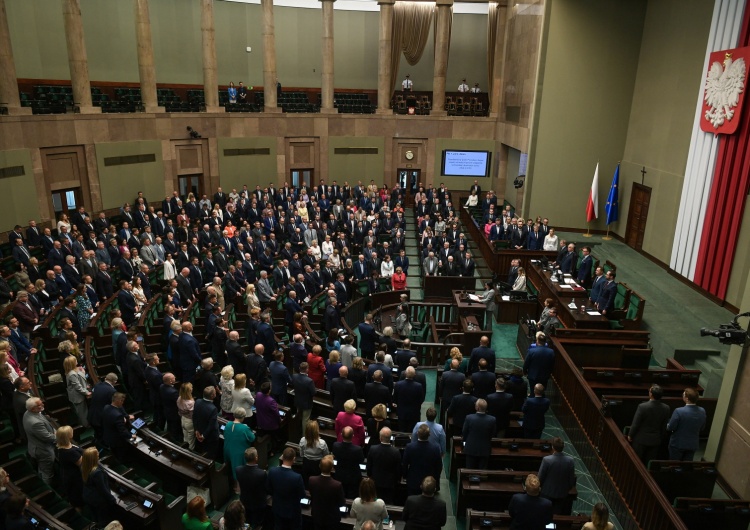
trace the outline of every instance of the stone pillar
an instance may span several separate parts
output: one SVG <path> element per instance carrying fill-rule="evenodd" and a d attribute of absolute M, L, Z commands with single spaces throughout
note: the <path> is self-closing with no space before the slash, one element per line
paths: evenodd
<path fill-rule="evenodd" d="M 322 41 L 322 63 L 321 96 L 321 113 L 331 113 L 335 112 L 333 104 L 334 102 L 334 11 L 333 4 L 336 0 L 320 0 L 322 4 L 322 18 L 323 22 Z"/>
<path fill-rule="evenodd" d="M 435 46 L 433 88 L 432 115 L 445 115 L 445 90 L 450 38 L 449 34 L 452 0 L 437 0 L 436 4 L 437 8 L 437 32 Z"/>
<path fill-rule="evenodd" d="M 261 0 L 262 10 L 263 67 L 264 71 L 264 112 L 281 112 L 281 108 L 277 107 L 277 79 L 275 44 L 275 33 L 273 7 L 273 0 Z"/>
<path fill-rule="evenodd" d="M 390 102 L 392 93 L 391 72 L 391 58 L 393 26 L 393 17 L 395 0 L 379 0 L 380 11 L 379 36 L 378 86 L 378 107 L 376 112 L 379 114 L 391 114 Z"/>
<path fill-rule="evenodd" d="M 85 46 L 80 5 L 80 0 L 62 0 L 63 14 L 70 73 L 74 103 L 80 109 L 80 113 L 86 114 L 101 113 L 101 108 L 92 106 L 92 100 L 86 50 Z"/>
<path fill-rule="evenodd" d="M 505 54 L 508 38 L 507 31 L 509 19 L 513 12 L 513 9 L 508 7 L 507 0 L 499 0 L 497 3 L 497 28 L 492 85 L 490 88 L 490 117 L 498 118 L 501 107 L 503 96 L 503 84 L 505 64 Z"/>
<path fill-rule="evenodd" d="M 8 114 L 16 115 L 23 114 L 32 114 L 31 108 L 21 107 L 14 60 L 10 37 L 5 4 L 5 0 L 0 0 L 0 105 L 8 108 Z"/>
<path fill-rule="evenodd" d="M 141 99 L 147 113 L 164 112 L 164 107 L 159 107 L 157 98 L 155 70 L 149 11 L 149 0 L 134 0 L 135 17 L 136 25 L 136 35 L 140 81 L 141 85 Z"/>
<path fill-rule="evenodd" d="M 221 112 L 218 102 L 217 59 L 215 45 L 215 32 L 214 23 L 213 0 L 201 0 L 201 24 L 203 60 L 204 95 L 205 103 L 207 112 Z"/>

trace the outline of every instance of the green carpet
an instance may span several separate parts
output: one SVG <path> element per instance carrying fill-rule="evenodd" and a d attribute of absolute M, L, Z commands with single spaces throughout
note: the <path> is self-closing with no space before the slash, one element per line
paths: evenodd
<path fill-rule="evenodd" d="M 519 356 L 516 345 L 518 326 L 517 324 L 502 324 L 494 323 L 491 345 L 495 351 L 497 359 L 519 359 Z"/>

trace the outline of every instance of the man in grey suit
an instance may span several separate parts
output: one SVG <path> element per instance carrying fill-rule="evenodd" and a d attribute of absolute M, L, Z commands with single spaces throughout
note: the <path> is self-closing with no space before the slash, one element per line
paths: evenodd
<path fill-rule="evenodd" d="M 433 252 L 430 252 L 427 258 L 423 259 L 422 271 L 425 276 L 433 276 L 437 275 L 439 268 L 439 263 Z"/>
<path fill-rule="evenodd" d="M 541 486 L 541 496 L 548 499 L 552 502 L 553 514 L 558 515 L 571 515 L 572 503 L 567 493 L 576 485 L 576 478 L 573 458 L 563 454 L 564 442 L 560 437 L 554 437 L 552 441 L 553 454 L 543 458 L 538 475 Z"/>
<path fill-rule="evenodd" d="M 258 299 L 262 303 L 265 308 L 270 302 L 277 300 L 275 294 L 271 286 L 267 276 L 267 271 L 260 271 L 260 278 L 258 281 L 256 286 Z"/>
<path fill-rule="evenodd" d="M 666 436 L 666 426 L 670 416 L 670 407 L 661 401 L 663 391 L 659 385 L 653 384 L 649 390 L 649 401 L 639 404 L 633 419 L 628 436 L 634 450 L 644 464 L 647 465 L 650 460 L 658 458 L 659 449 Z"/>
<path fill-rule="evenodd" d="M 686 388 L 682 395 L 686 406 L 675 409 L 667 425 L 667 429 L 671 434 L 669 445 L 669 456 L 671 460 L 691 461 L 699 444 L 699 436 L 706 423 L 706 411 L 701 407 L 697 406 L 698 394 L 694 388 Z"/>
<path fill-rule="evenodd" d="M 491 281 L 485 282 L 485 291 L 480 298 L 480 302 L 486 304 L 485 316 L 485 320 L 483 329 L 492 329 L 492 325 L 494 321 L 496 308 L 495 297 L 496 293 L 492 285 Z"/>
<path fill-rule="evenodd" d="M 468 415 L 464 422 L 462 432 L 462 437 L 464 445 L 463 452 L 466 456 L 466 467 L 470 469 L 485 469 L 488 467 L 492 444 L 492 439 L 496 432 L 496 421 L 494 417 L 486 414 L 487 404 L 486 400 L 482 399 L 477 399 L 475 406 L 476 413 Z"/>
<path fill-rule="evenodd" d="M 43 482 L 50 484 L 54 476 L 55 450 L 55 444 L 56 440 L 55 431 L 48 419 L 43 415 L 44 405 L 40 398 L 34 397 L 27 400 L 26 405 L 26 412 L 23 417 L 23 426 L 28 440 L 27 451 L 32 462 L 36 463 L 39 475 Z"/>

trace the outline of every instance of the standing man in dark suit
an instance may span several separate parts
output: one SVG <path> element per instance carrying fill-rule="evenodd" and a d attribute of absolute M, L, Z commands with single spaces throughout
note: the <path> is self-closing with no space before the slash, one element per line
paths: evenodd
<path fill-rule="evenodd" d="M 639 404 L 633 419 L 628 436 L 633 448 L 643 463 L 647 465 L 650 460 L 658 458 L 659 450 L 666 437 L 666 427 L 670 417 L 670 407 L 661 401 L 663 390 L 659 385 L 653 384 L 649 390 L 649 401 Z"/>
<path fill-rule="evenodd" d="M 383 384 L 383 373 L 381 370 L 377 370 L 373 373 L 372 382 L 366 383 L 364 396 L 366 413 L 368 417 L 372 414 L 372 409 L 376 404 L 384 404 L 388 409 L 391 405 L 391 392 L 388 387 Z"/>
<path fill-rule="evenodd" d="M 378 343 L 378 336 L 372 324 L 373 318 L 372 314 L 368 313 L 365 317 L 364 321 L 358 325 L 358 329 L 360 337 L 360 350 L 362 357 L 370 360 L 374 359 L 375 350 Z"/>
<path fill-rule="evenodd" d="M 478 399 L 472 393 L 474 388 L 471 379 L 466 379 L 462 385 L 462 393 L 453 397 L 447 409 L 447 417 L 452 419 L 452 431 L 449 430 L 448 436 L 462 432 L 464 424 L 465 418 L 475 411 L 475 403 Z"/>
<path fill-rule="evenodd" d="M 182 372 L 182 381 L 187 382 L 192 382 L 195 377 L 196 371 L 200 365 L 202 358 L 198 341 L 192 334 L 193 326 L 191 322 L 186 321 L 182 323 L 182 331 L 179 336 L 179 354 L 180 368 Z"/>
<path fill-rule="evenodd" d="M 420 486 L 421 494 L 415 494 L 408 497 L 404 506 L 402 519 L 405 523 L 405 530 L 440 529 L 447 523 L 447 515 L 446 504 L 443 500 L 435 498 L 435 493 L 437 489 L 437 481 L 435 477 L 431 476 L 425 477 Z"/>
<path fill-rule="evenodd" d="M 335 442 L 332 449 L 333 456 L 336 460 L 336 475 L 340 480 L 347 498 L 354 498 L 358 496 L 359 484 L 362 478 L 361 471 L 359 466 L 365 462 L 364 454 L 361 447 L 353 443 L 354 431 L 352 427 L 348 426 L 343 429 L 341 434 L 342 442 Z"/>
<path fill-rule="evenodd" d="M 325 310 L 324 319 L 324 330 L 326 331 L 326 335 L 331 329 L 338 329 L 341 323 L 336 303 L 335 297 L 331 297 L 327 306 Z"/>
<path fill-rule="evenodd" d="M 535 439 L 540 439 L 545 425 L 545 414 L 550 406 L 550 400 L 544 397 L 544 387 L 540 384 L 534 385 L 534 396 L 527 399 L 522 406 L 524 438 Z"/>
<path fill-rule="evenodd" d="M 163 429 L 166 421 L 161 400 L 160 388 L 163 383 L 163 375 L 158 368 L 159 360 L 159 356 L 155 354 L 147 357 L 147 365 L 144 371 L 145 378 L 148 384 L 149 392 L 149 399 L 154 411 L 153 418 L 155 424 L 160 430 Z"/>
<path fill-rule="evenodd" d="M 421 416 L 421 406 L 424 401 L 426 393 L 426 388 L 415 380 L 416 370 L 410 366 L 404 371 L 405 379 L 395 384 L 393 401 L 397 408 L 398 414 L 399 430 L 403 432 L 411 432 Z"/>
<path fill-rule="evenodd" d="M 301 475 L 291 469 L 296 456 L 295 449 L 287 447 L 282 453 L 280 466 L 272 468 L 268 473 L 267 488 L 268 492 L 272 497 L 272 508 L 276 530 L 298 530 L 302 528 L 300 500 L 306 496 L 304 482 Z"/>
<path fill-rule="evenodd" d="M 245 372 L 246 358 L 243 348 L 239 343 L 239 332 L 232 330 L 234 331 L 230 331 L 228 340 L 226 343 L 226 349 L 228 362 L 233 368 L 235 375 L 242 373 L 243 375 Z"/>
<path fill-rule="evenodd" d="M 344 403 L 350 399 L 356 401 L 357 397 L 355 382 L 348 380 L 348 368 L 342 365 L 339 369 L 339 377 L 334 379 L 330 384 L 330 390 L 333 409 L 336 414 L 340 412 L 344 411 Z"/>
<path fill-rule="evenodd" d="M 268 475 L 266 471 L 262 469 L 258 466 L 258 453 L 256 448 L 252 447 L 245 450 L 245 465 L 235 467 L 235 473 L 240 493 L 239 499 L 245 509 L 246 518 L 251 528 L 257 528 L 265 522 L 267 511 L 267 497 L 268 493 L 267 486 Z"/>
<path fill-rule="evenodd" d="M 591 252 L 591 248 L 587 246 L 582 248 L 583 259 L 582 258 L 576 278 L 579 284 L 586 288 L 590 288 L 592 283 L 592 275 L 593 259 L 590 254 Z"/>
<path fill-rule="evenodd" d="M 490 346 L 490 339 L 486 336 L 482 336 L 480 339 L 480 345 L 472 350 L 469 361 L 468 369 L 468 373 L 471 374 L 479 369 L 478 365 L 480 359 L 485 359 L 487 362 L 487 370 L 494 373 L 496 364 L 495 351 Z"/>
<path fill-rule="evenodd" d="M 297 414 L 301 417 L 301 432 L 304 432 L 305 427 L 310 417 L 313 405 L 314 397 L 316 393 L 316 389 L 313 381 L 308 375 L 308 362 L 302 362 L 299 366 L 299 373 L 292 375 L 292 383 L 294 390 L 294 396 L 295 406 L 297 410 Z"/>
<path fill-rule="evenodd" d="M 595 271 L 595 275 L 592 282 L 589 295 L 589 299 L 592 303 L 596 304 L 601 293 L 602 288 L 606 282 L 606 278 L 602 267 L 596 267 Z"/>
<path fill-rule="evenodd" d="M 374 480 L 377 489 L 378 495 L 387 504 L 393 504 L 395 491 L 398 484 L 401 478 L 401 454 L 399 450 L 391 445 L 391 437 L 392 433 L 391 429 L 387 427 L 383 427 L 380 431 L 379 436 L 380 444 L 372 445 L 368 452 L 367 463 L 367 475 Z"/>
<path fill-rule="evenodd" d="M 496 430 L 496 420 L 493 416 L 486 414 L 487 407 L 487 403 L 485 399 L 478 399 L 475 404 L 476 409 L 476 413 L 468 415 L 465 420 L 462 431 L 462 439 L 464 444 L 463 451 L 466 456 L 466 467 L 472 469 L 486 469 L 488 465 L 492 446 L 491 440 L 495 436 Z"/>
<path fill-rule="evenodd" d="M 203 394 L 203 399 L 196 399 L 193 414 L 193 420 L 197 444 L 196 449 L 201 452 L 205 452 L 207 458 L 214 459 L 218 457 L 219 441 L 218 411 L 214 403 L 216 392 L 215 387 L 209 386 L 204 389 Z"/>
<path fill-rule="evenodd" d="M 599 311 L 605 316 L 615 308 L 614 304 L 617 291 L 617 285 L 615 281 L 616 274 L 613 270 L 609 270 L 606 274 L 606 282 L 602 287 L 599 297 L 596 304 Z"/>
<path fill-rule="evenodd" d="M 494 372 L 489 372 L 487 369 L 487 363 L 486 359 L 480 359 L 478 364 L 479 370 L 471 375 L 471 379 L 474 385 L 474 395 L 480 399 L 486 399 L 487 396 L 495 390 L 495 384 L 496 376 Z"/>
<path fill-rule="evenodd" d="M 120 289 L 117 297 L 122 318 L 126 325 L 130 327 L 134 323 L 135 319 L 136 306 L 135 299 L 132 293 L 132 285 L 127 280 L 121 280 L 119 284 Z"/>
<path fill-rule="evenodd" d="M 126 394 L 119 392 L 115 392 L 112 396 L 111 404 L 105 406 L 102 413 L 102 441 L 112 452 L 115 457 L 121 462 L 125 462 L 127 457 L 126 449 L 130 441 L 136 438 L 136 434 L 131 434 L 128 428 L 128 422 L 133 418 L 127 415 L 123 406 L 126 398 Z"/>
<path fill-rule="evenodd" d="M 495 380 L 495 392 L 488 395 L 486 399 L 487 403 L 487 413 L 495 417 L 496 425 L 496 432 L 495 437 L 504 438 L 506 429 L 509 427 L 510 418 L 510 414 L 513 409 L 513 395 L 507 392 L 505 386 L 505 381 L 502 377 Z"/>
<path fill-rule="evenodd" d="M 543 458 L 538 474 L 538 478 L 541 483 L 541 496 L 552 502 L 553 514 L 558 515 L 570 515 L 572 510 L 572 502 L 569 496 L 569 492 L 576 484 L 576 478 L 574 460 L 569 456 L 563 454 L 564 442 L 561 438 L 555 436 L 552 440 L 553 453 Z"/>
<path fill-rule="evenodd" d="M 331 473 L 334 467 L 332 455 L 325 455 L 319 463 L 321 475 L 309 477 L 309 488 L 311 499 L 311 513 L 314 530 L 329 530 L 337 528 L 341 519 L 340 507 L 345 505 L 344 489 L 341 482 L 332 478 Z"/>
<path fill-rule="evenodd" d="M 442 423 L 445 424 L 446 413 L 454 396 L 461 394 L 464 381 L 466 380 L 466 376 L 462 373 L 458 371 L 460 364 L 457 359 L 452 359 L 449 370 L 443 373 L 440 383 L 441 387 L 441 413 Z"/>
<path fill-rule="evenodd" d="M 669 456 L 671 460 L 691 461 L 699 444 L 699 436 L 706 424 L 706 413 L 705 409 L 697 405 L 698 393 L 694 388 L 688 387 L 683 393 L 683 399 L 685 406 L 675 409 L 667 425 L 667 431 L 671 433 L 669 444 Z"/>
<path fill-rule="evenodd" d="M 577 258 L 577 254 L 575 250 L 575 243 L 570 243 L 567 247 L 567 252 L 563 256 L 559 264 L 561 272 L 565 274 L 569 274 L 574 275 L 576 272 Z"/>
<path fill-rule="evenodd" d="M 284 355 L 283 351 L 276 351 L 274 354 L 274 360 L 270 364 L 269 369 L 271 384 L 271 394 L 278 404 L 282 405 L 286 405 L 287 399 L 287 387 L 293 382 L 287 368 L 284 364 Z"/>
<path fill-rule="evenodd" d="M 555 358 L 554 350 L 546 346 L 546 336 L 543 331 L 536 332 L 536 343 L 528 349 L 524 363 L 523 370 L 529 381 L 529 386 L 533 389 L 537 382 L 547 389 L 549 378 L 552 374 Z"/>
<path fill-rule="evenodd" d="M 114 373 L 108 373 L 103 380 L 93 386 L 88 411 L 87 420 L 94 430 L 96 440 L 101 443 L 103 441 L 102 432 L 102 415 L 104 408 L 112 402 L 112 396 L 116 393 L 115 386 L 118 382 L 118 376 Z"/>
<path fill-rule="evenodd" d="M 178 389 L 174 387 L 176 380 L 175 375 L 167 371 L 163 376 L 161 385 L 159 391 L 163 412 L 166 422 L 167 430 L 170 435 L 171 439 L 177 443 L 181 443 L 183 438 L 180 417 L 178 413 L 177 402 L 179 395 Z"/>
<path fill-rule="evenodd" d="M 511 517 L 511 521 L 510 530 L 544 530 L 548 524 L 552 522 L 553 516 L 552 502 L 540 496 L 541 488 L 539 479 L 536 474 L 531 474 L 526 477 L 525 484 L 525 493 L 520 493 L 513 495 L 508 507 L 508 511 Z"/>
<path fill-rule="evenodd" d="M 402 462 L 403 476 L 407 482 L 407 491 L 409 495 L 415 495 L 419 493 L 422 482 L 426 477 L 440 477 L 442 472 L 443 465 L 439 446 L 430 441 L 430 429 L 425 423 L 419 427 L 417 434 L 418 439 L 408 444 L 404 450 Z"/>

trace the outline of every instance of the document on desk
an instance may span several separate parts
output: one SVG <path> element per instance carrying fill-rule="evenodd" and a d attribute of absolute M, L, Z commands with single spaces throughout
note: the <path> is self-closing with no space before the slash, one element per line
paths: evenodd
<path fill-rule="evenodd" d="M 571 285 L 565 284 L 561 284 L 560 287 L 562 289 L 571 289 L 572 291 L 573 287 Z"/>
<path fill-rule="evenodd" d="M 570 285 L 577 285 L 576 281 L 574 279 L 570 278 L 565 278 L 565 284 Z"/>
<path fill-rule="evenodd" d="M 601 316 L 601 314 L 599 311 L 593 310 L 587 310 L 586 313 L 591 316 Z"/>
<path fill-rule="evenodd" d="M 574 309 L 574 310 L 578 308 L 578 307 L 575 302 L 572 302 L 568 304 L 568 306 L 570 309 Z"/>
<path fill-rule="evenodd" d="M 502 298 L 503 301 L 510 301 L 510 296 L 508 295 L 503 295 Z"/>
<path fill-rule="evenodd" d="M 468 299 L 475 302 L 480 302 L 481 300 L 479 296 L 472 294 L 467 294 Z"/>

